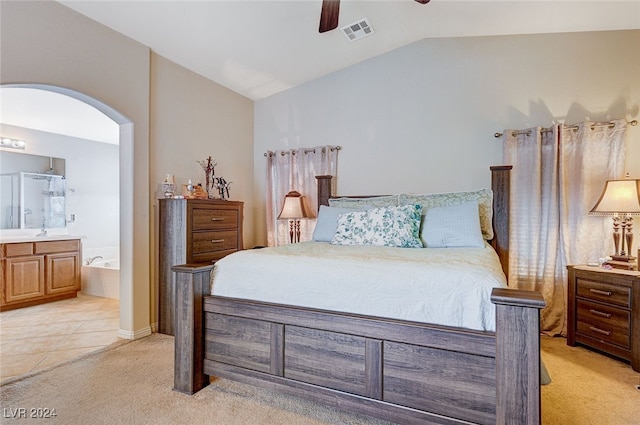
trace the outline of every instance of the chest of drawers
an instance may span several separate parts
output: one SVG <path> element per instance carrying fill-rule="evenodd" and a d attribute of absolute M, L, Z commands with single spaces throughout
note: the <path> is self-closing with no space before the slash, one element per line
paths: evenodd
<path fill-rule="evenodd" d="M 176 291 L 175 275 L 171 270 L 171 266 L 183 264 L 210 264 L 231 253 L 243 249 L 242 235 L 243 203 L 235 201 L 183 199 L 159 199 L 159 251 L 158 270 L 159 312 L 158 332 L 174 335 L 174 310 Z"/>
<path fill-rule="evenodd" d="M 640 273 L 635 271 L 607 270 L 598 267 L 580 266 L 568 266 L 568 315 L 567 344 L 571 346 L 578 344 L 590 347 L 630 362 L 634 370 L 640 372 Z"/>

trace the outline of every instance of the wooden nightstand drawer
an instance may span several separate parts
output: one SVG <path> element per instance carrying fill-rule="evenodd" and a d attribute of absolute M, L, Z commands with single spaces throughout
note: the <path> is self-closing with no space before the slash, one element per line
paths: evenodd
<path fill-rule="evenodd" d="M 630 344 L 629 337 L 629 325 L 630 315 L 629 311 L 583 300 L 577 300 L 577 331 L 582 334 L 608 342 L 629 348 Z"/>
<path fill-rule="evenodd" d="M 629 335 L 617 331 L 610 327 L 604 326 L 600 326 L 579 321 L 577 323 L 577 333 L 593 338 L 597 340 L 618 345 L 624 348 L 629 348 Z"/>
<path fill-rule="evenodd" d="M 238 234 L 237 230 L 230 230 L 228 231 L 203 232 L 193 233 L 193 255 L 207 252 L 227 250 L 238 250 Z"/>
<path fill-rule="evenodd" d="M 580 297 L 628 308 L 630 307 L 630 288 L 623 286 L 610 284 L 602 282 L 597 282 L 592 280 L 581 278 L 577 278 L 577 291 L 576 295 Z"/>
<path fill-rule="evenodd" d="M 206 209 L 194 208 L 192 213 L 193 215 L 193 225 L 192 229 L 195 231 L 206 230 L 214 230 L 236 228 L 238 227 L 238 214 L 236 210 L 214 209 Z"/>

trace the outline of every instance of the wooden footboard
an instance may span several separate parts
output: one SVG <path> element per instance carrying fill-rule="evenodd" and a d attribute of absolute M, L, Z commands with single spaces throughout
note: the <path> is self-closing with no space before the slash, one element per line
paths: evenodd
<path fill-rule="evenodd" d="M 495 333 L 474 331 L 409 322 L 205 295 L 209 292 L 209 277 L 212 266 L 176 266 L 178 291 L 174 390 L 191 394 L 209 384 L 208 375 L 231 379 L 311 399 L 336 408 L 377 417 L 399 423 L 457 424 L 461 423 L 498 424 L 539 424 L 540 419 L 539 309 L 545 305 L 539 293 L 505 289 L 495 289 L 491 300 L 496 304 L 497 328 Z"/>

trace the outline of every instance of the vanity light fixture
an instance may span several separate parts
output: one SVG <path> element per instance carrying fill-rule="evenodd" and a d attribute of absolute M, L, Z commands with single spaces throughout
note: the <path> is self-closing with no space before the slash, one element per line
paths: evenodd
<path fill-rule="evenodd" d="M 9 138 L 5 137 L 1 137 L 0 140 L 0 147 L 5 148 L 10 148 L 24 150 L 26 147 L 26 142 L 23 140 Z"/>

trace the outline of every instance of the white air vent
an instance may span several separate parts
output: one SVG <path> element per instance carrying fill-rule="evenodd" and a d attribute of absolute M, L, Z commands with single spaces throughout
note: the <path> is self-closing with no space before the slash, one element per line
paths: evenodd
<path fill-rule="evenodd" d="M 350 41 L 354 41 L 370 35 L 374 33 L 373 29 L 366 18 L 364 18 L 346 26 L 341 27 L 341 29 L 345 35 Z"/>

